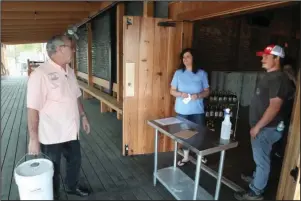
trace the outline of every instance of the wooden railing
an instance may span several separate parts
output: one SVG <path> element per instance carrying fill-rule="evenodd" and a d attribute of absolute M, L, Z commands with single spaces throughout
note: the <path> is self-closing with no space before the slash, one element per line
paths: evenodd
<path fill-rule="evenodd" d="M 27 62 L 28 66 L 28 76 L 30 76 L 31 72 L 35 70 L 34 69 L 38 67 L 38 65 L 39 67 L 41 63 L 44 63 L 44 61 L 30 61 L 28 58 Z"/>
<path fill-rule="evenodd" d="M 8 70 L 1 61 L 1 76 L 4 76 L 9 75 L 9 71 Z"/>

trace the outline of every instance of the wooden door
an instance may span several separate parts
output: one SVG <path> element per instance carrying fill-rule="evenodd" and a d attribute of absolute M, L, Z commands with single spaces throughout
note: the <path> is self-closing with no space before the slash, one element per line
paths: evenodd
<path fill-rule="evenodd" d="M 123 104 L 123 154 L 126 155 L 125 147 L 128 147 L 128 155 L 145 154 L 154 152 L 154 130 L 147 124 L 147 120 L 168 117 L 174 114 L 174 101 L 169 92 L 171 79 L 176 69 L 178 68 L 180 59 L 179 54 L 183 48 L 191 45 L 192 39 L 192 23 L 175 23 L 174 26 L 159 26 L 158 23 L 167 19 L 163 19 L 146 17 L 137 17 L 125 16 L 123 22 L 124 43 L 123 50 L 124 54 L 123 69 L 123 95 L 124 99 Z M 173 146 L 170 140 L 162 135 L 160 135 L 160 139 L 159 151 L 167 151 L 172 150 Z"/>
<path fill-rule="evenodd" d="M 298 77 L 296 95 L 293 110 L 290 128 L 289 129 L 289 133 L 287 145 L 283 162 L 280 180 L 279 183 L 277 195 L 277 200 L 300 200 L 300 72 L 299 70 Z"/>

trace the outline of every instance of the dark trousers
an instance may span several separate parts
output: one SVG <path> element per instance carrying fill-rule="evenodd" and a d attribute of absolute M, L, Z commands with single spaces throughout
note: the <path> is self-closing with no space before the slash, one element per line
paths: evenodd
<path fill-rule="evenodd" d="M 80 170 L 81 164 L 81 156 L 80 145 L 79 140 L 73 140 L 75 141 L 71 141 L 63 143 L 57 144 L 47 145 L 41 144 L 41 149 L 42 153 L 46 155 L 50 158 L 54 165 L 54 170 L 53 185 L 54 193 L 55 195 L 59 194 L 60 186 L 60 173 L 61 155 L 65 156 L 66 162 L 66 170 L 65 168 L 66 173 L 65 182 L 67 186 L 68 189 L 72 190 L 76 188 L 79 181 Z"/>

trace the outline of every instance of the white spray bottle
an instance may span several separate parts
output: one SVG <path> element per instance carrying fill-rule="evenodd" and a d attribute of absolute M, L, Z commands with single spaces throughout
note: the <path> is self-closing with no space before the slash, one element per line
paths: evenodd
<path fill-rule="evenodd" d="M 227 107 L 224 111 L 224 119 L 222 123 L 221 130 L 220 138 L 224 140 L 230 140 L 232 124 L 230 120 L 230 109 L 228 108 Z"/>

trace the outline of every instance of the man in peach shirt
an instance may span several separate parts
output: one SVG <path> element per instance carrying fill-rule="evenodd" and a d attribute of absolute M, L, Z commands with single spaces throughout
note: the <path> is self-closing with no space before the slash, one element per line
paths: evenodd
<path fill-rule="evenodd" d="M 38 155 L 40 151 L 51 159 L 54 165 L 54 175 L 53 180 L 54 198 L 59 199 L 60 181 L 60 167 L 61 155 L 63 154 L 67 161 L 66 168 L 66 179 L 67 193 L 74 194 L 81 196 L 88 196 L 90 193 L 79 186 L 79 178 L 81 162 L 81 155 L 79 139 L 80 121 L 81 119 L 83 128 L 87 134 L 90 132 L 90 125 L 83 109 L 83 106 L 80 100 L 81 94 L 73 69 L 70 68 L 69 64 L 72 60 L 74 49 L 72 45 L 72 39 L 65 36 L 55 36 L 48 41 L 46 47 L 49 58 L 46 62 L 32 72 L 28 80 L 27 97 L 28 119 L 28 124 L 30 139 L 29 138 L 28 152 L 32 155 Z"/>

